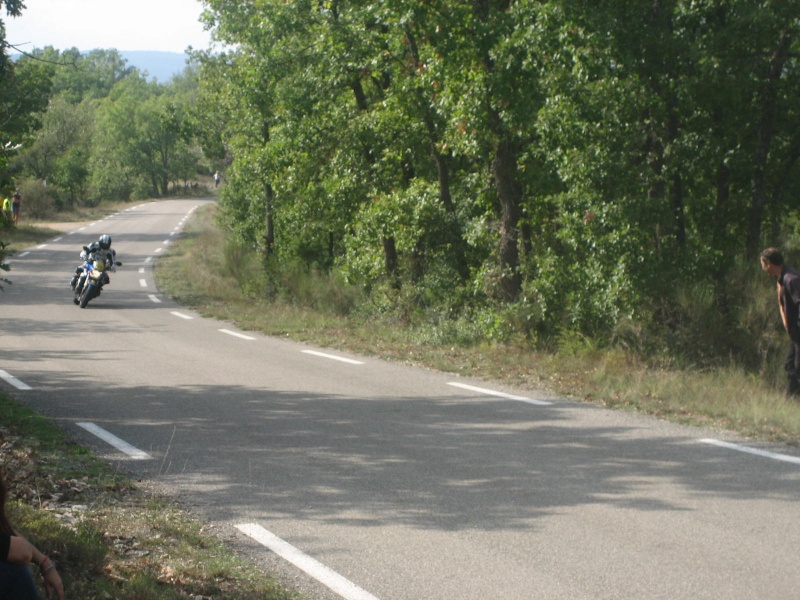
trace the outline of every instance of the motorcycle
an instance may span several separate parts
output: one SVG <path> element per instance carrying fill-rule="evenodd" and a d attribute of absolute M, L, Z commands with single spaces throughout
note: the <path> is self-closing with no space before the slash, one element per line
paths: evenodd
<path fill-rule="evenodd" d="M 100 250 L 92 251 L 85 246 L 79 257 L 84 260 L 83 265 L 78 267 L 70 283 L 74 294 L 73 302 L 82 308 L 86 308 L 90 300 L 100 295 L 103 285 L 109 281 L 108 271 L 115 272 L 117 266 L 122 266 L 121 262 L 115 261 L 115 250 L 106 251 Z"/>

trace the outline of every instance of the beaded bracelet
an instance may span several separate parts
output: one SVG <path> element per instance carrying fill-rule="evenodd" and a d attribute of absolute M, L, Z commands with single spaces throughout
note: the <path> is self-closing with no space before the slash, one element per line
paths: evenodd
<path fill-rule="evenodd" d="M 43 576 L 52 570 L 56 568 L 55 564 L 46 554 L 39 564 L 40 571 Z M 49 566 L 45 567 L 43 566 L 48 562 L 50 562 Z"/>

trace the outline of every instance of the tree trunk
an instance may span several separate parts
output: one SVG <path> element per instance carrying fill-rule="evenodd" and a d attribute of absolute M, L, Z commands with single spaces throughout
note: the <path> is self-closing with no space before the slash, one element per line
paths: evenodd
<path fill-rule="evenodd" d="M 265 202 L 264 213 L 264 221 L 265 229 L 264 240 L 265 254 L 272 254 L 274 247 L 274 222 L 273 213 L 274 191 L 269 181 L 264 181 L 264 198 Z M 266 149 L 271 140 L 271 131 L 269 122 L 265 119 L 262 123 L 262 137 L 263 145 Z"/>
<path fill-rule="evenodd" d="M 271 184 L 266 183 L 264 192 L 265 196 L 265 254 L 272 254 L 274 247 L 274 223 L 272 207 L 273 205 L 273 197 L 274 193 Z"/>
<path fill-rule="evenodd" d="M 493 164 L 493 172 L 498 199 L 501 209 L 501 226 L 499 248 L 499 256 L 501 272 L 501 289 L 505 300 L 514 300 L 518 295 L 521 289 L 521 278 L 519 270 L 519 229 L 521 192 L 515 177 L 517 165 L 515 150 L 511 141 L 506 139 L 500 139 L 497 144 Z"/>
<path fill-rule="evenodd" d="M 385 269 L 390 280 L 392 288 L 396 289 L 400 289 L 399 266 L 399 261 L 394 237 L 390 236 L 383 236 L 381 240 L 384 252 Z"/>

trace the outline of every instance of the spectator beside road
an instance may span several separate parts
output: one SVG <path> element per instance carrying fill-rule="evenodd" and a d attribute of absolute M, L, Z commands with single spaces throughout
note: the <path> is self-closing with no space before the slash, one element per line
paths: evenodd
<path fill-rule="evenodd" d="M 17 189 L 14 194 L 12 200 L 12 221 L 14 225 L 18 224 L 20 210 L 21 206 L 22 198 L 20 193 Z"/>
<path fill-rule="evenodd" d="M 1 470 L 0 473 L 0 598 L 11 600 L 39 600 L 29 564 L 37 565 L 43 578 L 48 599 L 64 600 L 63 583 L 53 562 L 26 539 L 15 532 L 6 515 L 5 508 L 7 491 Z"/>
<path fill-rule="evenodd" d="M 787 375 L 786 396 L 800 397 L 800 273 L 794 269 L 784 264 L 784 258 L 777 248 L 766 248 L 761 255 L 761 267 L 769 275 L 777 279 L 777 290 L 780 312 L 784 328 L 787 332 L 790 339 L 789 350 L 786 357 L 785 367 Z"/>

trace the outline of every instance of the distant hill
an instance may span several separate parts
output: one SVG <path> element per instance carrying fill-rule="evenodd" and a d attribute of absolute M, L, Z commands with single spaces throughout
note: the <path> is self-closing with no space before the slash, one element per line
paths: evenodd
<path fill-rule="evenodd" d="M 148 74 L 148 79 L 156 79 L 161 83 L 167 83 L 174 75 L 182 73 L 186 66 L 188 55 L 181 53 L 154 51 L 120 51 L 120 55 L 126 60 L 129 66 L 133 66 Z"/>
<path fill-rule="evenodd" d="M 161 83 L 167 83 L 174 75 L 182 73 L 186 66 L 188 55 L 181 53 L 157 51 L 119 51 L 120 55 L 127 61 L 127 65 L 135 67 L 142 72 L 147 72 L 148 80 L 156 79 Z M 17 60 L 21 54 L 14 53 L 9 56 L 13 60 Z M 81 54 L 87 54 L 84 50 Z"/>

